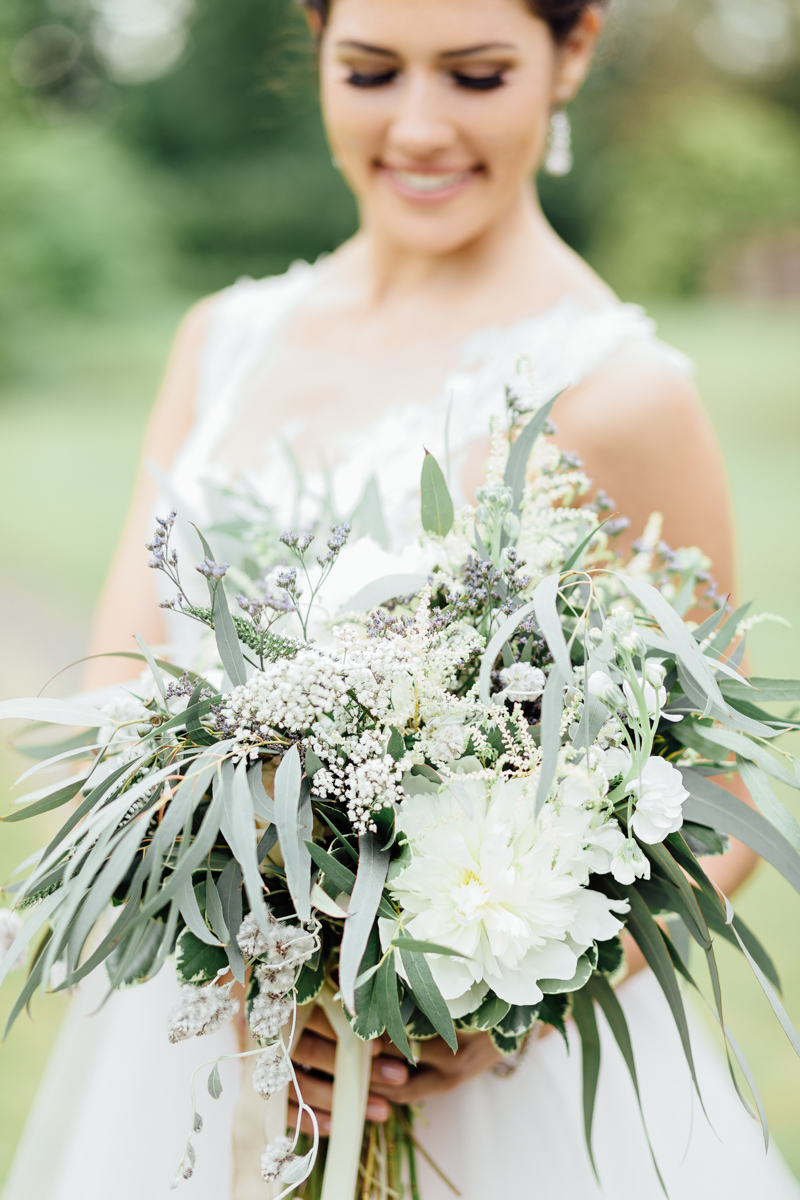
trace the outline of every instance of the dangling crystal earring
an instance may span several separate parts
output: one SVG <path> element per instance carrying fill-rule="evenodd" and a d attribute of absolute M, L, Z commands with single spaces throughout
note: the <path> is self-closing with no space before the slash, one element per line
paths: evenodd
<path fill-rule="evenodd" d="M 547 149 L 544 165 L 545 171 L 552 176 L 560 177 L 568 174 L 573 166 L 572 139 L 571 125 L 568 114 L 562 107 L 554 111 L 551 118 Z"/>

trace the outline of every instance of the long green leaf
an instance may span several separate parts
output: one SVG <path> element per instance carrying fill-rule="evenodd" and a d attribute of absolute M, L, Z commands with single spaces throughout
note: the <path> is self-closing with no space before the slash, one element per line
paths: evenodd
<path fill-rule="evenodd" d="M 159 692 L 165 705 L 167 705 L 167 701 L 166 690 L 162 674 L 156 663 L 155 659 L 141 635 L 136 634 L 135 639 L 138 644 L 153 677 Z"/>
<path fill-rule="evenodd" d="M 800 775 L 790 771 L 764 747 L 742 734 L 734 731 L 702 726 L 699 732 L 705 740 L 758 765 L 769 775 L 795 789 L 800 789 Z M 679 727 L 676 731 L 677 740 L 682 740 L 682 731 Z"/>
<path fill-rule="evenodd" d="M 349 895 L 353 890 L 356 878 L 355 873 L 341 863 L 322 848 L 311 841 L 307 841 L 306 846 L 310 856 L 318 868 L 322 871 L 335 887 Z"/>
<path fill-rule="evenodd" d="M 594 1175 L 599 1184 L 599 1177 L 595 1160 L 592 1142 L 593 1121 L 601 1058 L 601 1046 L 593 999 L 584 988 L 573 994 L 572 1014 L 581 1040 L 582 1053 L 583 1107 L 585 1142 Z"/>
<path fill-rule="evenodd" d="M 533 602 L 537 622 L 557 666 L 566 684 L 572 678 L 572 665 L 557 606 L 558 593 L 560 582 L 560 575 L 554 574 L 545 578 L 534 591 Z"/>
<path fill-rule="evenodd" d="M 7 823 L 12 823 L 24 820 L 53 810 L 62 806 L 72 800 L 76 796 L 87 781 L 88 776 L 83 776 L 79 779 L 72 781 L 68 784 L 53 791 L 41 799 L 9 814 L 1 819 Z"/>
<path fill-rule="evenodd" d="M 423 528 L 429 533 L 443 537 L 451 530 L 454 519 L 454 507 L 444 475 L 433 455 L 426 451 L 423 463 L 421 478 L 421 519 Z"/>
<path fill-rule="evenodd" d="M 457 951 L 433 942 L 418 940 L 402 934 L 393 940 L 392 945 L 412 954 L 433 954 L 461 958 L 469 962 L 469 957 Z"/>
<path fill-rule="evenodd" d="M 777 702 L 800 702 L 800 680 L 776 679 L 761 677 L 753 677 L 749 679 L 750 687 L 736 680 L 723 680 L 720 685 L 723 694 L 732 700 L 754 701 L 758 703 Z"/>
<path fill-rule="evenodd" d="M 217 946 L 221 945 L 220 941 L 208 928 L 202 916 L 191 880 L 186 880 L 180 895 L 179 907 L 181 915 L 192 934 L 202 942 L 208 945 Z"/>
<path fill-rule="evenodd" d="M 372 834 L 362 834 L 359 839 L 359 856 L 357 873 L 345 922 L 340 954 L 339 975 L 340 988 L 345 1005 L 353 1013 L 355 1005 L 355 984 L 382 897 L 390 860 L 389 850 L 381 850 Z"/>
<path fill-rule="evenodd" d="M 629 900 L 631 908 L 627 921 L 628 930 L 632 934 L 661 987 L 672 1012 L 695 1087 L 700 1096 L 687 1018 L 673 963 L 663 934 L 636 888 L 614 886 L 615 890 Z"/>
<path fill-rule="evenodd" d="M 668 1195 L 657 1161 L 650 1138 L 643 1109 L 629 1028 L 624 1012 L 615 992 L 604 975 L 597 973 L 592 978 L 587 986 L 588 993 L 600 1006 L 625 1062 L 633 1085 L 644 1131 L 654 1168 L 663 1192 Z"/>
<path fill-rule="evenodd" d="M 242 762 L 234 768 L 233 763 L 229 761 L 222 765 L 221 771 L 215 778 L 215 788 L 219 786 L 222 802 L 221 830 L 241 868 L 251 910 L 258 921 L 260 927 L 265 933 L 269 925 L 269 919 L 264 899 L 264 887 L 256 852 L 257 844 L 254 814 L 250 789 L 246 778 L 247 764 Z"/>
<path fill-rule="evenodd" d="M 366 585 L 350 598 L 342 607 L 341 612 L 357 612 L 370 611 L 391 600 L 401 597 L 415 594 L 427 585 L 428 579 L 427 575 L 407 573 L 385 576 Z"/>
<path fill-rule="evenodd" d="M 540 812 L 547 798 L 557 770 L 560 745 L 560 732 L 564 698 L 565 681 L 557 664 L 554 664 L 549 674 L 542 699 L 541 714 L 541 739 L 542 759 L 537 790 L 536 807 L 536 815 Z"/>
<path fill-rule="evenodd" d="M 794 848 L 800 855 L 800 826 L 792 814 L 778 799 L 768 780 L 766 773 L 757 765 L 737 756 L 737 765 L 742 779 L 758 809 Z"/>
<path fill-rule="evenodd" d="M 276 811 L 274 802 L 268 795 L 263 782 L 261 761 L 248 769 L 247 778 L 251 793 L 253 806 L 256 816 L 271 823 L 276 823 Z"/>
<path fill-rule="evenodd" d="M 504 484 L 512 489 L 512 511 L 519 515 L 526 478 L 528 464 L 535 442 L 544 430 L 547 420 L 560 393 L 559 393 L 538 409 L 522 430 L 511 447 L 504 476 Z"/>
<path fill-rule="evenodd" d="M 0 702 L 0 719 L 18 719 L 85 728 L 97 728 L 107 723 L 107 719 L 99 710 L 77 701 L 46 699 L 35 697 Z"/>
<path fill-rule="evenodd" d="M 302 769 L 298 748 L 295 744 L 282 758 L 275 777 L 274 794 L 276 821 L 281 849 L 286 869 L 287 884 L 299 918 L 303 921 L 311 920 L 311 862 L 305 840 L 312 837 L 313 819 L 307 785 L 304 792 Z"/>
<path fill-rule="evenodd" d="M 385 1023 L 387 1032 L 395 1045 L 412 1065 L 416 1065 L 403 1024 L 398 995 L 398 982 L 393 955 L 389 955 L 384 961 L 376 977 L 376 990 L 382 1018 Z"/>
<path fill-rule="evenodd" d="M 216 641 L 223 667 L 233 687 L 245 684 L 247 676 L 245 663 L 222 581 L 207 579 L 211 602 L 213 626 Z M 213 561 L 214 555 L 206 539 L 198 528 L 197 532 L 206 556 Z"/>
<path fill-rule="evenodd" d="M 765 817 L 745 804 L 730 792 L 688 768 L 680 767 L 684 785 L 690 794 L 683 807 L 684 817 L 688 820 L 707 825 L 723 833 L 742 841 L 773 866 L 800 892 L 800 857 L 791 845 Z"/>
<path fill-rule="evenodd" d="M 735 927 L 733 908 L 726 897 L 727 922 L 733 929 L 741 948 L 762 988 L 783 1030 L 796 1054 L 800 1057 L 800 1038 L 778 997 L 756 961 L 751 955 Z"/>
<path fill-rule="evenodd" d="M 497 657 L 513 632 L 525 618 L 534 612 L 534 602 L 530 601 L 518 609 L 504 620 L 488 644 L 482 655 L 479 676 L 479 691 L 481 703 L 488 707 L 491 702 L 490 691 L 491 674 Z"/>
<path fill-rule="evenodd" d="M 45 924 L 63 901 L 63 895 L 59 892 L 54 892 L 43 900 L 31 914 L 17 935 L 0 964 L 0 985 L 4 981 L 7 975 L 19 958 L 26 952 L 29 945 L 36 934 Z"/>
<path fill-rule="evenodd" d="M 428 963 L 423 955 L 415 955 L 404 948 L 400 938 L 400 955 L 416 1004 L 429 1020 L 438 1033 L 456 1054 L 458 1046 L 454 1025 L 447 1006 L 435 981 Z"/>

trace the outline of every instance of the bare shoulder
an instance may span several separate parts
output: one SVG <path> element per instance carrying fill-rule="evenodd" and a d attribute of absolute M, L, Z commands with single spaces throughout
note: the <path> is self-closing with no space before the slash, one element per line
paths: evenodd
<path fill-rule="evenodd" d="M 726 473 L 719 444 L 691 377 L 674 360 L 667 348 L 643 339 L 627 343 L 606 360 L 595 372 L 560 398 L 554 411 L 560 447 L 578 453 L 591 479 L 614 498 L 617 511 L 631 519 L 630 539 L 640 534 L 650 514 L 657 511 L 664 516 L 664 538 L 673 546 L 699 546 L 713 559 L 717 579 L 723 588 L 730 591 L 734 576 L 732 517 Z"/>
<path fill-rule="evenodd" d="M 626 342 L 585 379 L 565 393 L 558 403 L 558 422 L 563 425 L 577 425 L 602 441 L 637 438 L 644 431 L 658 429 L 663 433 L 671 430 L 677 433 L 693 425 L 699 428 L 707 425 L 707 418 L 691 375 L 679 365 L 673 352 L 654 340 L 639 338 Z"/>
<path fill-rule="evenodd" d="M 202 299 L 190 308 L 178 326 L 160 390 L 154 406 L 147 437 L 147 453 L 163 466 L 168 467 L 188 433 L 193 423 L 199 375 L 200 358 L 206 341 L 217 298 L 216 294 Z"/>

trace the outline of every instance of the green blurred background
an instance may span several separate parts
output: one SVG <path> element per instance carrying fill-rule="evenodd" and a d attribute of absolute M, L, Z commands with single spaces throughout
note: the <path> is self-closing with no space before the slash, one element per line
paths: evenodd
<path fill-rule="evenodd" d="M 4 0 L 0 15 L 0 627 L 2 634 L 0 697 L 36 693 L 57 669 L 81 655 L 91 614 L 127 504 L 142 432 L 176 321 L 192 301 L 244 274 L 267 274 L 334 247 L 354 229 L 355 209 L 326 152 L 315 96 L 313 60 L 302 19 L 287 0 Z M 800 167 L 800 8 L 790 0 L 613 0 L 612 19 L 593 75 L 574 108 L 576 168 L 565 180 L 542 179 L 543 200 L 554 225 L 622 294 L 650 306 L 664 337 L 696 359 L 699 383 L 727 455 L 740 534 L 742 595 L 800 625 Z M 777 1143 L 800 1176 L 800 1066 L 742 963 L 723 953 L 730 1023 L 756 1070 Z M 37 1004 L 0 1051 L 0 1181 L 4 1176 L 65 1005 L 57 998 Z M 740 911 L 761 932 L 783 975 L 788 1011 L 800 1023 L 800 899 L 765 869 L 742 891 Z M 800 644 L 796 632 L 765 624 L 752 633 L 751 652 L 756 672 L 800 676 Z M 44 823 L 35 829 L 6 825 L 0 837 L 0 880 L 48 834 Z M 7 746 L 0 750 L 0 783 L 5 791 L 18 765 Z M 51 695 L 77 687 L 74 673 L 51 685 Z M 0 1011 L 9 1008 L 14 978 L 0 992 Z"/>

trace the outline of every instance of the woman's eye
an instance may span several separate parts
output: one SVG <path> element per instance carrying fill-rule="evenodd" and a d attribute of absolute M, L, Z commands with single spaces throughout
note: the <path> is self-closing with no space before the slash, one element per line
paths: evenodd
<path fill-rule="evenodd" d="M 392 70 L 375 73 L 371 73 L 354 70 L 352 70 L 348 76 L 347 81 L 351 86 L 365 88 L 371 88 L 384 86 L 392 82 L 396 76 L 397 70 Z"/>
<path fill-rule="evenodd" d="M 499 71 L 486 75 L 472 75 L 456 71 L 451 74 L 458 87 L 475 90 L 492 90 L 503 86 L 506 82 L 503 71 Z"/>

